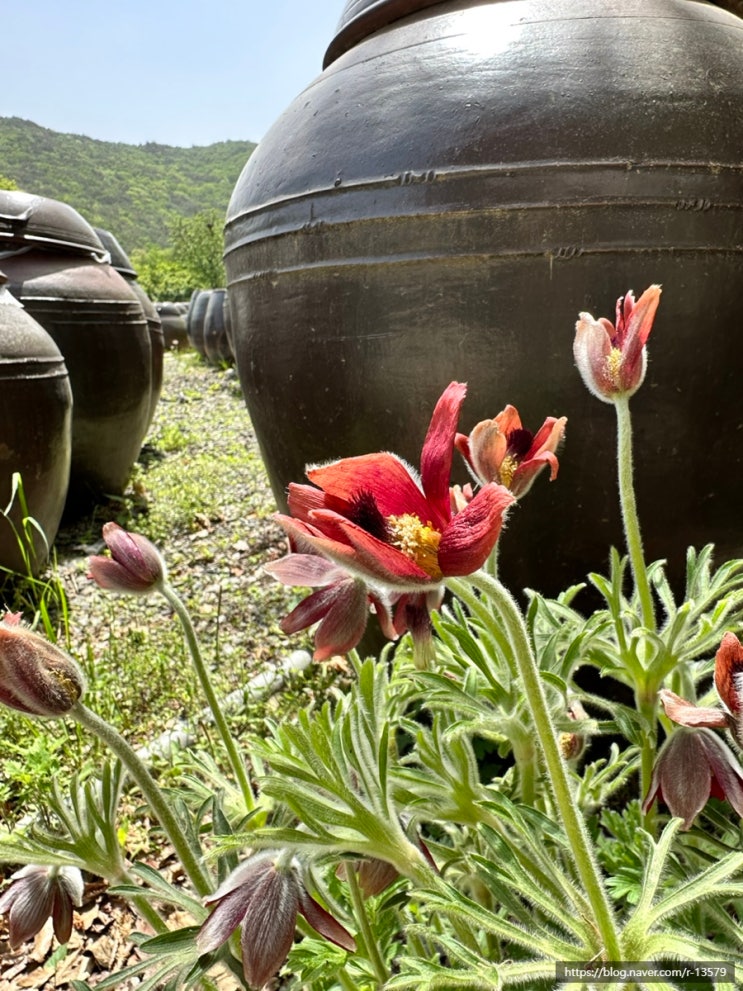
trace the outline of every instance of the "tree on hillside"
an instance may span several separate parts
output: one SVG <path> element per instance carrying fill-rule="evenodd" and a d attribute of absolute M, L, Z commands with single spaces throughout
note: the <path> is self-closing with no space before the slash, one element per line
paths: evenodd
<path fill-rule="evenodd" d="M 222 258 L 224 249 L 223 229 L 225 217 L 216 210 L 206 210 L 189 217 L 177 217 L 170 223 L 170 238 L 173 250 L 173 260 L 191 272 L 197 283 L 194 288 L 206 289 L 223 287 L 227 282 Z"/>
<path fill-rule="evenodd" d="M 130 256 L 134 268 L 138 276 L 138 281 L 147 294 L 152 300 L 163 301 L 184 301 L 189 299 L 194 288 L 200 288 L 191 270 L 173 259 L 173 248 L 163 248 L 156 245 L 152 245 L 145 249 L 135 249 Z"/>
<path fill-rule="evenodd" d="M 178 217 L 170 223 L 171 247 L 163 248 L 155 245 L 131 252 L 131 258 L 140 283 L 150 297 L 156 300 L 187 300 L 195 289 L 206 289 L 223 287 L 227 283 L 222 259 L 223 249 L 223 217 L 217 210 L 207 210 L 190 217 Z"/>
<path fill-rule="evenodd" d="M 17 183 L 13 180 L 0 173 L 0 190 L 7 190 L 5 191 L 17 190 L 20 188 Z"/>

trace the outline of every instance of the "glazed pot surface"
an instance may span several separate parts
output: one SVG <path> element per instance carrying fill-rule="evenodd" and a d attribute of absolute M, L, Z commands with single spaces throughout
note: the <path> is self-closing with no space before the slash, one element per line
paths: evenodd
<path fill-rule="evenodd" d="M 606 565 L 609 546 L 623 544 L 615 487 L 613 410 L 587 394 L 573 365 L 572 340 L 579 311 L 613 318 L 616 297 L 659 281 L 665 289 L 651 342 L 648 380 L 634 400 L 638 496 L 649 557 L 669 557 L 678 576 L 686 545 L 716 541 L 721 555 L 743 552 L 736 491 L 743 478 L 743 460 L 725 440 L 736 428 L 743 241 L 743 22 L 717 6 L 685 0 L 502 0 L 490 3 L 438 2 L 367 35 L 338 57 L 289 107 L 251 156 L 231 198 L 226 231 L 226 259 L 238 372 L 277 500 L 283 509 L 287 483 L 302 480 L 305 464 L 387 448 L 416 465 L 432 408 L 446 385 L 455 379 L 470 383 L 460 430 L 514 403 L 532 431 L 549 415 L 569 417 L 559 479 L 551 485 L 542 478 L 512 514 L 500 548 L 503 574 L 510 583 L 552 592 Z M 724 465 L 737 484 L 712 485 Z M 712 410 L 718 430 L 699 412 Z"/>
<path fill-rule="evenodd" d="M 74 398 L 72 425 L 72 456 L 67 509 L 73 511 L 104 495 L 122 493 L 146 431 L 152 392 L 152 359 L 149 333 L 139 301 L 124 279 L 110 265 L 67 254 L 55 254 L 49 251 L 30 251 L 3 258 L 2 265 L 9 279 L 9 289 L 54 340 L 65 359 Z"/>
<path fill-rule="evenodd" d="M 0 518 L 0 566 L 24 574 L 39 574 L 56 536 L 66 499 L 70 472 L 72 397 L 68 373 L 61 353 L 45 330 L 21 307 L 4 287 L 0 276 L 0 506 L 4 509 L 12 502 L 9 519 Z M 18 495 L 14 497 L 14 473 L 20 473 L 28 514 L 40 528 L 44 536 L 34 527 L 30 529 L 31 539 L 26 545 L 27 560 L 18 544 L 17 534 L 23 534 L 23 509 Z"/>

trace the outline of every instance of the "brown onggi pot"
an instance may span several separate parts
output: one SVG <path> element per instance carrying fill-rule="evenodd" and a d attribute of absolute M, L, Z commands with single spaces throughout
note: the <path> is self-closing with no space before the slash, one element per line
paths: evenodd
<path fill-rule="evenodd" d="M 72 394 L 67 370 L 61 352 L 40 324 L 30 316 L 5 287 L 6 277 L 0 272 L 0 511 L 0 568 L 36 576 L 45 563 L 57 533 L 67 494 L 71 453 Z M 16 473 L 20 474 L 29 522 L 24 528 L 24 514 L 19 492 L 15 491 L 14 480 Z"/>
<path fill-rule="evenodd" d="M 208 300 L 203 323 L 203 339 L 205 355 L 210 364 L 219 365 L 234 360 L 228 334 L 226 315 L 226 289 L 220 288 L 211 290 Z"/>
<path fill-rule="evenodd" d="M 190 346 L 187 333 L 186 320 L 187 305 L 169 301 L 163 301 L 155 304 L 162 326 L 165 347 L 169 349 L 176 348 L 181 350 Z"/>
<path fill-rule="evenodd" d="M 149 330 L 138 298 L 120 274 L 109 264 L 109 256 L 94 230 L 81 215 L 66 203 L 20 191 L 0 191 L 0 258 L 9 280 L 8 288 L 52 337 L 65 359 L 73 392 L 72 449 L 67 509 L 75 513 L 103 495 L 122 493 L 146 432 L 152 393 L 153 366 Z"/>
<path fill-rule="evenodd" d="M 613 409 L 588 395 L 573 364 L 572 344 L 578 311 L 613 317 L 617 297 L 660 281 L 664 291 L 650 346 L 648 380 L 633 399 L 637 494 L 649 558 L 670 558 L 673 575 L 682 575 L 685 545 L 716 541 L 720 556 L 743 553 L 739 492 L 743 484 L 743 459 L 730 446 L 740 421 L 743 240 L 743 21 L 721 6 L 689 0 L 449 0 L 436 2 L 359 1 L 347 4 L 321 73 L 276 121 L 247 162 L 228 207 L 225 257 L 239 377 L 277 501 L 284 508 L 288 482 L 303 480 L 305 463 L 387 449 L 417 463 L 432 408 L 452 379 L 470 383 L 460 425 L 464 431 L 512 403 L 532 431 L 549 415 L 569 417 L 558 480 L 542 478 L 511 513 L 499 550 L 502 574 L 511 585 L 553 592 L 607 565 L 609 546 L 623 543 L 616 493 Z"/>
<path fill-rule="evenodd" d="M 108 264 L 77 256 L 32 250 L 1 260 L 10 281 L 9 288 L 52 337 L 65 358 L 74 397 L 72 428 L 72 455 L 68 509 L 74 511 L 107 494 L 122 493 L 146 432 L 150 410 L 152 368 L 150 336 L 140 303 L 127 282 Z"/>
<path fill-rule="evenodd" d="M 150 337 L 152 365 L 152 374 L 150 404 L 148 418 L 148 427 L 152 420 L 162 391 L 164 370 L 163 366 L 165 345 L 164 335 L 160 316 L 153 302 L 137 279 L 137 273 L 134 269 L 131 261 L 118 240 L 110 231 L 100 228 L 94 229 L 105 249 L 109 252 L 111 264 L 128 283 L 139 301 L 147 323 Z"/>
<path fill-rule="evenodd" d="M 206 356 L 204 341 L 204 323 L 211 290 L 194 290 L 190 299 L 186 317 L 188 339 L 191 345 L 202 357 Z"/>

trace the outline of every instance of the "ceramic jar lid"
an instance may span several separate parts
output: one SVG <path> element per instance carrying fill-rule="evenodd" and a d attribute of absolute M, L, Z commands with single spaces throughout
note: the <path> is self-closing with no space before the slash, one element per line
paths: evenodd
<path fill-rule="evenodd" d="M 445 0 L 347 0 L 336 29 L 336 33 L 326 52 L 322 68 L 327 67 L 340 56 L 365 38 L 389 24 L 395 21 L 439 4 Z M 743 0 L 709 0 L 712 4 L 743 18 Z"/>
<path fill-rule="evenodd" d="M 323 69 L 360 41 L 388 24 L 441 2 L 443 0 L 348 0 L 337 25 L 336 34 L 328 47 L 324 60 Z"/>
<path fill-rule="evenodd" d="M 111 265 L 122 275 L 128 279 L 137 279 L 137 273 L 134 269 L 131 261 L 118 240 L 110 231 L 96 227 L 94 229 L 104 247 L 109 253 L 111 260 Z"/>
<path fill-rule="evenodd" d="M 0 252 L 32 247 L 50 250 L 58 250 L 91 256 L 101 261 L 106 259 L 106 251 L 91 225 L 72 207 L 60 201 L 20 191 L 0 190 Z"/>

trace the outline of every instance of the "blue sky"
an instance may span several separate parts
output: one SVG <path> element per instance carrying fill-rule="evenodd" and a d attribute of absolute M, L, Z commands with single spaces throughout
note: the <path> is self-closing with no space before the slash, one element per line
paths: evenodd
<path fill-rule="evenodd" d="M 0 115 L 21 117 L 53 130 L 84 135 L 102 140 L 138 144 L 150 141 L 180 146 L 203 145 L 222 140 L 259 140 L 294 98 L 321 72 L 323 57 L 345 5 L 345 0 L 140 0 L 25 0 L 4 4 L 1 15 L 3 84 L 0 94 Z"/>

